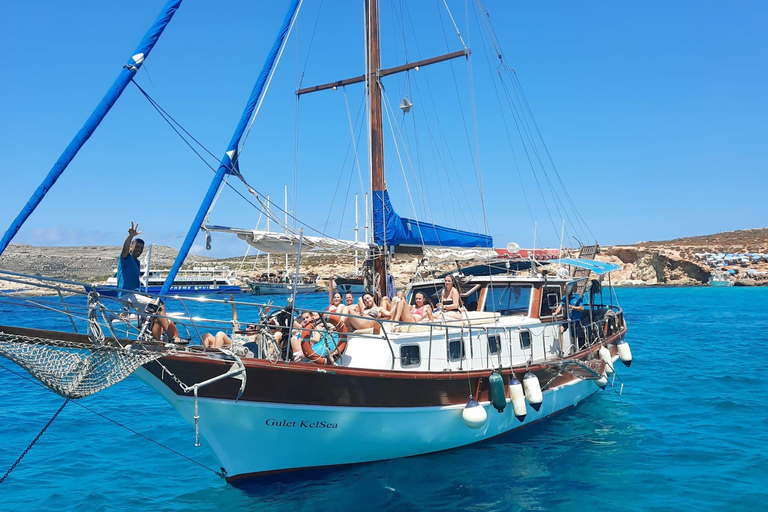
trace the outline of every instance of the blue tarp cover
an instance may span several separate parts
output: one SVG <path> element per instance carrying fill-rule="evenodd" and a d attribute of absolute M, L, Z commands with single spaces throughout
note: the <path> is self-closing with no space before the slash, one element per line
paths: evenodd
<path fill-rule="evenodd" d="M 562 258 L 559 262 L 570 265 L 590 270 L 596 274 L 601 275 L 621 268 L 619 265 L 611 263 L 587 259 Z"/>
<path fill-rule="evenodd" d="M 493 243 L 492 237 L 486 235 L 458 230 L 428 223 L 400 217 L 394 210 L 390 202 L 388 192 L 384 191 L 373 191 L 374 240 L 377 245 L 382 246 L 386 245 L 391 246 L 402 245 L 477 248 L 493 248 Z"/>

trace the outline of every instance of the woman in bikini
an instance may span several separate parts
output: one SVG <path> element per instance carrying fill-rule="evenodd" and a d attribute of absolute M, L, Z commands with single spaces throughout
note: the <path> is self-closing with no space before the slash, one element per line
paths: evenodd
<path fill-rule="evenodd" d="M 369 317 L 373 319 L 388 319 L 392 318 L 392 311 L 383 306 L 376 306 L 373 296 L 369 293 L 365 293 L 360 300 L 359 306 L 360 310 L 359 316 L 365 317 Z M 356 330 L 361 329 L 374 328 L 379 324 L 376 321 L 363 318 L 347 317 L 346 323 Z M 382 302 L 388 306 L 388 300 Z"/>
<path fill-rule="evenodd" d="M 425 321 L 431 322 L 435 319 L 432 314 L 432 308 L 429 300 L 423 292 L 417 292 L 414 298 L 415 304 L 412 306 L 408 304 L 403 292 L 399 292 L 396 299 L 395 312 L 392 319 L 412 323 L 417 323 Z"/>
<path fill-rule="evenodd" d="M 443 313 L 445 317 L 452 319 L 459 319 L 463 318 L 459 309 L 461 305 L 460 290 L 458 283 L 456 281 L 454 276 L 449 274 L 449 275 L 445 277 L 445 286 L 440 294 L 440 302 L 436 305 Z"/>
<path fill-rule="evenodd" d="M 351 292 L 347 292 L 344 297 L 346 312 L 350 314 L 359 315 L 360 311 L 358 305 L 355 304 L 353 295 Z"/>

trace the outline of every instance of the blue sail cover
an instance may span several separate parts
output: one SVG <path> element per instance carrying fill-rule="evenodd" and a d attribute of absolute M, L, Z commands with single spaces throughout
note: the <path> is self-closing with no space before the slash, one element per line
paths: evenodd
<path fill-rule="evenodd" d="M 120 96 L 149 54 L 180 5 L 183 0 L 169 0 L 150 28 L 146 33 L 137 48 L 121 71 L 118 77 L 80 130 L 64 151 L 35 192 L 7 230 L 0 242 L 0 255 L 3 253 L 23 224 L 39 204 L 96 129 Z"/>
<path fill-rule="evenodd" d="M 394 210 L 390 202 L 388 192 L 384 191 L 373 191 L 374 242 L 380 246 L 412 245 L 417 246 L 433 246 L 475 248 L 493 248 L 493 241 L 491 236 L 463 231 L 405 218 L 400 217 Z"/>
<path fill-rule="evenodd" d="M 238 149 L 242 137 L 244 133 L 262 94 L 270 73 L 275 64 L 279 52 L 284 43 L 302 0 L 293 0 L 289 8 L 280 31 L 259 75 L 225 154 L 204 198 L 202 203 L 181 247 L 176 259 L 167 277 L 159 295 L 166 295 L 191 248 L 226 174 L 237 173 Z"/>

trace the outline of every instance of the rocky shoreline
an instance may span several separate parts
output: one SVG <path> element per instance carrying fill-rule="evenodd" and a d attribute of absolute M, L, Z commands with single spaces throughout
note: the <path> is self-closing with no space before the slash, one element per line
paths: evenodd
<path fill-rule="evenodd" d="M 622 268 L 612 274 L 612 283 L 617 286 L 706 286 L 713 269 L 695 258 L 695 253 L 708 252 L 768 252 L 768 229 L 755 229 L 657 242 L 644 242 L 633 245 L 603 247 L 597 259 L 618 264 Z M 120 246 L 42 247 L 12 244 L 0 258 L 0 270 L 51 277 L 86 283 L 103 283 L 114 271 Z M 184 268 L 199 266 L 226 266 L 237 271 L 241 280 L 255 277 L 266 271 L 266 260 L 265 256 L 242 258 L 217 259 L 201 256 L 190 256 Z M 337 274 L 350 273 L 354 270 L 354 258 L 350 256 L 330 256 L 309 254 L 301 259 L 303 270 L 320 275 L 325 280 L 333 271 Z M 177 250 L 164 246 L 152 246 L 152 267 L 158 269 L 170 268 Z M 395 260 L 394 265 L 398 286 L 404 286 L 417 269 L 417 259 Z M 736 286 L 753 286 L 768 285 L 768 280 L 738 278 L 733 281 Z M 25 290 L 24 284 L 0 281 L 0 291 Z M 273 258 L 272 271 L 284 268 L 283 258 Z M 748 267 L 758 271 L 768 270 L 768 261 Z M 289 260 L 289 268 L 295 268 L 295 259 Z M 454 267 L 447 264 L 443 270 L 449 270 Z"/>

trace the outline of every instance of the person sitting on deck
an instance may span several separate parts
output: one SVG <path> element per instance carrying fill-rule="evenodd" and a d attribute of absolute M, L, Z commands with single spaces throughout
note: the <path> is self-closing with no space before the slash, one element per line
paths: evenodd
<path fill-rule="evenodd" d="M 241 329 L 234 300 L 234 295 L 230 295 L 230 300 L 232 311 L 232 335 L 231 337 L 221 330 L 214 336 L 209 333 L 204 333 L 202 337 L 203 345 L 207 348 L 223 348 L 232 350 L 237 354 L 247 355 L 249 349 L 252 351 L 256 346 L 246 347 L 247 343 L 255 343 L 258 326 L 255 324 L 248 324 L 244 330 Z M 268 307 L 265 313 L 269 311 Z"/>
<path fill-rule="evenodd" d="M 382 306 L 377 306 L 372 295 L 366 292 L 361 298 L 358 305 L 360 317 L 369 317 L 373 320 L 368 320 L 364 318 L 354 317 L 347 317 L 345 320 L 346 324 L 356 330 L 373 328 L 375 332 L 380 324 L 372 319 L 388 319 L 392 318 L 392 308 L 387 297 L 382 298 Z"/>
<path fill-rule="evenodd" d="M 454 276 L 450 274 L 445 277 L 445 286 L 440 293 L 439 301 L 436 307 L 435 313 L 441 312 L 446 319 L 462 319 L 460 308 L 461 304 L 460 288 Z"/>
<path fill-rule="evenodd" d="M 415 303 L 413 306 L 409 305 L 403 292 L 398 292 L 395 308 L 395 313 L 392 320 L 414 323 L 418 323 L 424 321 L 431 322 L 435 320 L 432 314 L 432 308 L 428 298 L 424 292 L 416 292 L 414 299 Z"/>
<path fill-rule="evenodd" d="M 351 292 L 347 292 L 344 297 L 346 312 L 350 314 L 360 315 L 360 311 L 359 307 L 354 300 L 354 296 Z"/>
<path fill-rule="evenodd" d="M 155 340 L 161 340 L 163 331 L 165 331 L 170 342 L 180 344 L 186 342 L 180 339 L 178 330 L 173 322 L 165 317 L 166 313 L 163 302 L 159 298 L 155 300 L 145 295 L 138 293 L 141 286 L 140 276 L 141 272 L 139 258 L 143 251 L 145 245 L 143 240 L 135 237 L 141 233 L 138 229 L 139 224 L 131 222 L 131 226 L 128 230 L 128 235 L 124 242 L 120 256 L 118 260 L 117 276 L 119 292 L 118 297 L 132 307 L 146 319 L 145 312 L 155 315 L 152 327 L 152 335 Z"/>
<path fill-rule="evenodd" d="M 339 291 L 334 292 L 334 280 L 336 274 L 332 273 L 329 279 L 329 300 L 330 304 L 325 310 L 332 313 L 342 314 L 346 312 L 346 308 L 342 301 L 342 295 Z"/>

